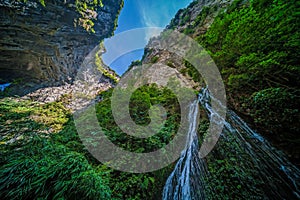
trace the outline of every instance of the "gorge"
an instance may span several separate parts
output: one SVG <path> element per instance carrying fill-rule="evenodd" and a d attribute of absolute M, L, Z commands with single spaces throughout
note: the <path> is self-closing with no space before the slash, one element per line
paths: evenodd
<path fill-rule="evenodd" d="M 151 39 L 145 48 L 143 58 L 132 63 L 121 77 L 103 63 L 101 56 L 104 52 L 103 40 L 113 35 L 118 17 L 124 2 L 120 0 L 109 1 L 69 0 L 62 1 L 44 0 L 12 1 L 0 0 L 0 99 L 0 199 L 200 199 L 300 199 L 300 170 L 299 121 L 300 117 L 299 60 L 300 45 L 299 20 L 299 1 L 293 0 L 288 2 L 281 0 L 195 0 L 187 8 L 180 9 L 163 32 L 158 36 Z M 190 61 L 167 49 L 157 47 L 157 41 L 165 37 L 168 31 L 184 34 L 205 49 L 195 56 L 203 56 L 205 50 L 218 68 L 226 91 L 226 117 L 213 118 L 220 115 L 211 105 L 220 101 L 212 95 L 222 93 L 207 82 L 206 78 Z M 117 152 L 105 148 L 100 130 L 111 143 L 123 150 L 141 155 L 157 151 L 172 143 L 181 129 L 185 130 L 184 147 L 174 160 L 169 151 L 164 154 L 172 161 L 165 167 L 143 173 L 133 173 L 111 167 Z M 112 109 L 115 92 L 127 93 L 124 87 L 135 85 L 134 79 L 126 85 L 118 86 L 131 72 L 148 65 L 150 72 L 144 79 L 145 83 L 134 90 L 127 103 L 125 96 L 118 96 L 117 101 L 124 105 L 117 109 Z M 203 158 L 199 152 L 209 133 L 210 124 L 222 124 L 223 129 L 214 148 Z M 165 120 L 158 127 L 152 126 L 157 133 L 145 138 L 127 134 L 126 129 L 137 133 L 159 118 Z M 126 108 L 134 126 L 122 127 L 115 121 L 115 112 L 122 112 Z M 90 150 L 90 146 L 108 154 L 112 161 L 100 162 Z M 197 100 L 183 104 L 177 94 L 189 94 L 190 90 Z M 141 170 L 155 164 L 147 161 L 131 166 Z M 119 160 L 119 166 L 138 161 L 140 155 L 131 160 Z M 162 79 L 172 73 L 172 79 L 155 84 L 149 81 Z M 96 129 L 90 119 L 95 119 L 100 129 Z M 128 117 L 120 120 L 121 124 L 128 121 Z M 84 131 L 87 137 L 82 137 L 79 131 Z M 181 125 L 183 121 L 188 122 L 188 126 Z M 94 113 L 85 112 L 91 108 Z M 206 65 L 212 66 L 208 59 Z M 186 116 L 181 111 L 188 111 Z M 137 72 L 134 77 L 140 77 Z"/>

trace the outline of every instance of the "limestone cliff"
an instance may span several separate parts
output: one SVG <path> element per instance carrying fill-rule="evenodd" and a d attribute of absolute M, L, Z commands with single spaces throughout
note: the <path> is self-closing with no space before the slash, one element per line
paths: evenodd
<path fill-rule="evenodd" d="M 225 9 L 234 1 L 232 0 L 199 0 L 191 3 L 188 7 L 184 9 L 180 9 L 170 23 L 166 28 L 167 31 L 171 29 L 182 33 L 195 40 L 197 36 L 205 34 L 205 33 L 213 22 L 214 19 L 218 14 L 220 10 Z M 198 75 L 193 77 L 193 69 L 188 67 L 185 62 L 183 58 L 179 57 L 176 53 L 171 53 L 166 49 L 162 49 L 156 44 L 163 36 L 159 36 L 156 38 L 152 38 L 147 45 L 145 49 L 145 53 L 142 60 L 142 64 L 151 63 L 161 63 L 170 67 L 172 72 L 177 77 L 183 82 L 190 87 L 195 89 L 200 90 L 203 80 L 200 80 Z M 193 26 L 193 34 L 186 32 L 190 26 Z M 153 73 L 153 77 L 157 77 L 157 74 Z"/>
<path fill-rule="evenodd" d="M 81 17 L 74 7 L 74 1 L 70 0 L 60 1 L 49 0 L 45 1 L 46 5 L 45 7 L 38 3 L 30 1 L 24 4 L 18 1 L 0 0 L 0 83 L 11 82 L 13 83 L 10 89 L 13 94 L 23 95 L 42 87 L 57 86 L 67 83 L 72 83 L 82 62 L 89 52 L 105 38 L 112 35 L 116 25 L 116 19 L 123 4 L 123 0 L 103 0 L 103 7 L 97 7 L 97 20 L 94 21 L 94 26 L 95 34 L 89 33 L 81 27 L 74 24 L 74 19 Z"/>

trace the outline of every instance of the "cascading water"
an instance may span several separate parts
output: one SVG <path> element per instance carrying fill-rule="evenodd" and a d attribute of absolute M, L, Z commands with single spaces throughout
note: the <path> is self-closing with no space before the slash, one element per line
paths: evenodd
<path fill-rule="evenodd" d="M 209 156 L 218 157 L 218 159 L 226 159 L 226 157 L 234 157 L 236 165 L 243 172 L 247 171 L 249 176 L 247 180 L 239 180 L 239 184 L 244 190 L 251 191 L 260 191 L 256 195 L 260 199 L 300 199 L 300 170 L 295 166 L 289 162 L 284 153 L 276 149 L 266 140 L 260 135 L 250 128 L 237 114 L 230 110 L 227 110 L 227 119 L 223 121 L 225 125 L 218 143 L 218 147 L 213 150 Z M 198 149 L 198 141 L 196 124 L 198 109 L 197 103 L 193 103 L 190 108 L 190 114 L 189 118 L 191 125 L 188 133 L 187 144 L 178 161 L 174 170 L 169 177 L 165 185 L 163 193 L 163 199 L 205 199 L 207 190 L 205 180 L 209 180 L 212 172 L 209 172 L 206 167 L 209 163 L 206 164 L 205 160 L 199 158 Z M 210 101 L 218 101 L 210 96 L 207 87 L 199 94 L 199 101 L 209 116 L 217 115 L 211 107 Z M 221 152 L 221 149 L 225 146 L 232 148 L 226 150 Z M 255 188 L 254 182 L 259 182 L 259 188 Z M 225 184 L 233 184 L 229 182 Z M 212 193 L 215 191 L 209 191 Z"/>
<path fill-rule="evenodd" d="M 200 159 L 198 153 L 199 149 L 198 144 L 197 128 L 198 109 L 198 101 L 196 101 L 190 105 L 188 121 L 190 122 L 185 149 L 183 150 L 174 170 L 168 178 L 163 191 L 163 199 L 169 199 L 176 200 L 187 199 L 190 197 L 196 197 L 192 199 L 205 199 L 204 188 L 204 177 L 207 171 L 205 163 L 203 159 Z"/>

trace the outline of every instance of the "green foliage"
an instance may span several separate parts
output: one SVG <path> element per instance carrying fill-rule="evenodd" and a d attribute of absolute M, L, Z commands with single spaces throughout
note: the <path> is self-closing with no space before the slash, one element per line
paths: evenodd
<path fill-rule="evenodd" d="M 100 95 L 108 95 L 101 103 L 96 106 L 97 114 L 100 124 L 103 128 L 107 135 L 110 140 L 111 141 L 127 150 L 137 152 L 149 152 L 160 148 L 170 141 L 175 135 L 178 129 L 178 125 L 180 120 L 180 107 L 175 95 L 168 89 L 161 89 L 154 85 L 149 86 L 144 86 L 135 91 L 131 97 L 130 102 L 129 108 L 129 112 L 132 118 L 136 124 L 142 125 L 146 125 L 150 123 L 149 108 L 153 105 L 159 104 L 163 106 L 167 111 L 167 118 L 165 124 L 158 133 L 153 136 L 143 139 L 136 138 L 127 134 L 122 132 L 115 122 L 112 114 L 111 107 L 111 103 L 109 98 L 110 94 L 104 93 Z M 127 105 L 123 103 L 124 99 L 118 99 L 120 105 Z"/>
<path fill-rule="evenodd" d="M 230 103 L 239 111 L 251 116 L 255 124 L 261 131 L 271 134 L 274 139 L 280 139 L 281 142 L 285 140 L 289 142 L 297 129 L 299 132 L 299 124 L 295 123 L 299 118 L 295 117 L 299 111 L 295 108 L 299 105 L 299 98 L 296 98 L 299 92 L 299 81 L 300 68 L 299 64 L 300 40 L 300 34 L 297 28 L 300 26 L 299 15 L 299 2 L 295 1 L 271 0 L 253 0 L 247 3 L 237 0 L 217 16 L 207 32 L 203 35 L 198 37 L 197 41 L 208 50 L 221 72 L 223 77 Z M 282 138 L 278 135 L 284 135 Z"/>
<path fill-rule="evenodd" d="M 268 88 L 255 93 L 254 93 L 249 101 L 249 106 L 251 110 L 251 115 L 255 117 L 255 123 L 261 127 L 266 126 L 270 132 L 287 132 L 284 136 L 285 140 L 289 140 L 291 141 L 296 138 L 300 130 L 298 124 L 300 120 L 299 109 L 299 97 L 300 91 L 297 92 L 295 91 L 283 88 Z"/>
<path fill-rule="evenodd" d="M 201 78 L 201 76 L 195 67 L 190 63 L 188 61 L 184 60 L 184 66 L 186 67 L 186 71 L 185 69 L 181 70 L 181 73 L 183 73 L 187 72 L 190 77 L 196 82 L 200 82 Z"/>
<path fill-rule="evenodd" d="M 160 170 L 156 172 L 140 174 L 133 174 L 121 172 L 114 172 L 115 175 L 112 177 L 114 181 L 111 187 L 113 190 L 113 197 L 116 199 L 129 199 L 133 200 L 146 199 L 160 199 L 161 197 L 162 189 L 164 185 L 166 179 L 171 171 L 170 167 L 163 170 Z"/>
<path fill-rule="evenodd" d="M 60 131 L 69 118 L 68 111 L 63 107 L 61 103 L 40 104 L 28 101 L 17 101 L 13 99 L 5 98 L 0 101 L 0 124 L 2 137 L 1 138 L 1 144 L 6 144 L 15 141 L 15 143 L 21 144 L 27 141 L 27 139 L 39 133 L 57 132 Z"/>
<path fill-rule="evenodd" d="M 104 64 L 101 59 L 99 55 L 101 50 L 100 49 L 97 53 L 96 51 L 95 58 L 95 65 L 96 65 L 98 70 L 105 76 L 109 78 L 115 83 L 119 82 L 118 81 L 117 76 L 115 72 L 111 72 L 103 67 Z"/>
<path fill-rule="evenodd" d="M 208 170 L 208 176 L 205 177 L 205 183 L 206 181 L 205 189 L 206 199 L 247 199 L 250 197 L 253 199 L 260 199 L 264 196 L 263 186 L 265 185 L 261 179 L 258 169 L 249 167 L 253 165 L 251 162 L 252 159 L 249 154 L 245 154 L 244 150 L 236 140 L 235 136 L 225 133 L 226 137 L 220 139 L 217 144 L 214 148 L 212 152 L 206 157 L 206 161 Z M 199 133 L 204 137 L 207 133 L 209 122 L 206 118 L 203 118 L 199 128 Z"/>
<path fill-rule="evenodd" d="M 232 4 L 218 14 L 205 34 L 201 28 L 208 15 L 212 14 L 217 9 L 210 7 L 204 8 L 196 18 L 183 32 L 189 34 L 198 35 L 196 39 L 211 55 L 221 72 L 226 87 L 229 104 L 239 111 L 253 119 L 254 127 L 277 143 L 290 154 L 296 157 L 296 163 L 300 152 L 299 145 L 299 122 L 300 116 L 299 111 L 300 103 L 299 76 L 300 68 L 299 64 L 300 40 L 300 35 L 298 30 L 300 26 L 299 15 L 299 1 L 267 0 L 253 0 L 249 1 L 235 0 Z M 208 199 L 255 199 L 261 199 L 265 194 L 263 183 L 257 169 L 252 169 L 251 159 L 236 142 L 233 137 L 226 137 L 226 141 L 220 140 L 212 153 L 206 157 L 208 165 L 209 174 L 207 178 L 206 194 Z M 194 81 L 200 81 L 194 78 L 199 77 L 195 69 L 186 62 L 185 67 L 179 72 L 192 76 Z M 205 136 L 208 125 L 204 117 L 201 122 L 198 130 L 201 135 Z"/>
<path fill-rule="evenodd" d="M 296 28 L 298 23 L 296 11 L 296 2 L 271 1 L 267 1 L 261 6 L 262 1 L 254 1 L 249 6 L 245 6 L 239 9 L 230 9 L 233 11 L 219 15 L 215 20 L 211 27 L 206 34 L 202 42 L 212 53 L 213 57 L 222 70 L 225 78 L 229 76 L 234 76 L 242 78 L 246 85 L 254 85 L 253 89 L 250 88 L 249 93 L 271 86 L 296 86 L 291 83 L 299 82 L 299 65 L 295 58 L 300 49 L 298 44 L 300 35 Z M 238 88 L 229 83 L 228 90 L 236 90 Z M 241 89 L 244 85 L 237 84 Z M 229 78 L 227 81 L 232 82 Z"/>
<path fill-rule="evenodd" d="M 193 28 L 195 28 L 197 26 L 201 26 L 206 18 L 210 13 L 212 8 L 208 7 L 207 8 L 206 6 L 202 8 L 202 10 L 196 18 L 192 23 Z"/>
<path fill-rule="evenodd" d="M 188 13 L 184 12 L 183 13 L 180 18 L 180 25 L 185 25 L 190 19 L 190 15 Z M 186 9 L 185 11 L 187 11 Z"/>
<path fill-rule="evenodd" d="M 97 19 L 97 7 L 103 7 L 102 0 L 75 0 L 76 11 L 82 16 L 77 21 L 80 26 L 81 26 L 86 30 L 89 32 L 95 33 L 95 30 L 93 29 L 94 23 L 93 21 Z"/>
<path fill-rule="evenodd" d="M 132 61 L 130 65 L 129 65 L 127 69 L 124 73 L 125 74 L 129 71 L 135 66 L 137 66 L 142 65 L 142 61 L 138 60 L 134 60 L 136 61 Z"/>
<path fill-rule="evenodd" d="M 73 122 L 67 110 L 59 103 L 44 104 L 8 99 L 2 99 L 0 103 L 0 149 L 1 155 L 0 166 L 0 195 L 2 199 L 159 199 L 166 179 L 171 170 L 170 166 L 152 173 L 140 174 L 133 174 L 112 170 L 96 161 L 84 148 L 78 136 Z M 205 35 L 198 37 L 197 41 L 208 49 L 221 71 L 229 96 L 235 96 L 239 104 L 233 104 L 237 109 L 246 110 L 258 127 L 288 142 L 297 144 L 296 138 L 299 131 L 299 60 L 300 35 L 298 30 L 299 24 L 299 2 L 278 0 L 252 0 L 248 5 L 239 0 L 233 3 L 229 8 L 218 15 Z M 150 123 L 149 108 L 159 103 L 167 110 L 166 122 L 156 135 L 145 139 L 134 138 L 122 132 L 115 122 L 112 114 L 110 101 L 112 90 L 101 93 L 103 101 L 96 105 L 97 116 L 100 124 L 110 141 L 129 151 L 142 153 L 152 151 L 162 147 L 172 140 L 178 129 L 180 118 L 180 106 L 174 94 L 168 89 L 152 85 L 139 88 L 131 96 L 129 108 L 130 114 L 135 123 L 142 126 Z M 219 141 L 215 151 L 207 157 L 209 174 L 206 191 L 208 199 L 235 199 L 262 198 L 263 194 L 263 185 L 256 169 L 251 169 L 251 159 L 233 138 L 228 137 L 226 141 Z M 94 7 L 101 6 L 101 1 L 85 1 L 75 1 L 77 11 L 83 20 L 78 22 L 89 31 L 92 31 Z M 193 23 L 185 30 L 186 34 L 193 34 L 215 8 L 205 7 Z M 186 73 L 196 81 L 201 81 L 199 73 L 191 64 L 185 61 L 181 73 Z M 182 9 L 169 26 L 174 27 L 176 23 L 189 21 L 188 12 Z M 116 81 L 114 76 L 103 68 L 100 58 L 96 55 L 95 62 L 104 75 Z M 208 120 L 203 118 L 198 130 L 204 136 L 208 127 Z M 155 64 L 159 58 L 155 56 L 150 61 Z M 141 65 L 140 60 L 132 65 Z M 238 100 L 239 94 L 244 97 Z"/>
<path fill-rule="evenodd" d="M 180 107 L 175 95 L 168 88 L 160 88 L 153 84 L 148 86 L 143 86 L 135 91 L 132 95 L 130 100 L 129 111 L 134 122 L 139 125 L 146 125 L 150 123 L 149 108 L 153 105 L 160 104 L 167 110 L 167 117 L 166 122 L 156 135 L 150 137 L 145 139 L 138 139 L 122 132 L 115 122 L 112 114 L 110 98 L 112 94 L 112 90 L 101 93 L 103 100 L 96 107 L 97 116 L 101 127 L 102 127 L 110 141 L 122 148 L 132 152 L 149 152 L 161 148 L 171 140 L 176 134 L 180 120 Z M 112 178 L 110 186 L 113 192 L 112 196 L 118 199 L 138 199 L 161 198 L 162 189 L 167 177 L 171 171 L 171 167 L 167 167 L 152 173 L 138 174 L 132 174 L 123 172 L 113 171 L 110 174 Z M 122 104 L 123 99 L 119 99 L 121 106 Z"/>
<path fill-rule="evenodd" d="M 42 138 L 35 138 L 30 143 L 23 147 L 19 151 L 9 152 L 4 158 L 5 164 L 2 165 L 0 169 L 0 193 L 3 198 L 8 199 L 32 199 L 36 198 L 49 199 L 83 199 L 104 199 L 110 197 L 110 191 L 102 178 L 102 174 L 94 170 L 82 154 L 68 150 L 65 146 L 52 142 Z"/>
<path fill-rule="evenodd" d="M 1 199 L 35 199 L 39 198 L 46 199 L 104 199 L 109 198 L 111 192 L 108 186 L 107 179 L 104 179 L 103 173 L 95 168 L 90 164 L 88 155 L 84 150 L 79 138 L 76 134 L 76 130 L 73 123 L 71 123 L 69 114 L 60 103 L 40 104 L 28 101 L 9 99 L 7 98 L 0 101 L 0 118 L 1 134 L 0 149 L 1 153 L 0 182 L 0 193 Z"/>
<path fill-rule="evenodd" d="M 35 0 L 37 1 L 43 6 L 45 7 L 45 0 Z M 27 0 L 19 0 L 22 1 L 25 3 L 29 1 Z"/>
<path fill-rule="evenodd" d="M 159 57 L 157 56 L 153 56 L 155 57 L 152 57 L 150 62 L 154 64 L 155 63 L 158 61 Z"/>
<path fill-rule="evenodd" d="M 87 152 L 76 132 L 76 128 L 71 117 L 61 103 L 42 104 L 6 98 L 0 101 L 0 122 L 1 132 L 0 149 L 1 155 L 0 166 L 0 193 L 1 199 L 116 199 L 138 199 L 161 198 L 162 188 L 171 170 L 171 166 L 151 173 L 139 174 L 127 173 L 113 170 L 101 164 Z M 101 93 L 103 100 L 96 106 L 97 114 L 100 124 L 111 141 L 125 149 L 136 152 L 143 152 L 152 151 L 165 145 L 173 138 L 177 131 L 180 119 L 180 107 L 175 96 L 169 89 L 159 88 L 155 85 L 144 86 L 133 93 L 130 103 L 130 113 L 136 124 L 147 125 L 150 121 L 148 110 L 150 106 L 157 104 L 164 106 L 167 112 L 166 122 L 157 134 L 152 137 L 140 140 L 123 133 L 115 124 L 110 105 L 111 90 Z M 86 124 L 88 130 L 90 124 Z"/>
<path fill-rule="evenodd" d="M 64 108 L 64 107 L 62 103 L 58 102 L 52 102 L 54 103 L 50 103 L 35 107 L 35 109 L 32 113 L 31 118 L 35 120 L 37 122 L 43 124 L 48 127 L 49 127 L 54 131 L 56 132 L 62 129 L 65 123 L 69 120 L 68 118 L 69 116 L 65 114 L 69 112 Z"/>
<path fill-rule="evenodd" d="M 76 23 L 77 24 L 81 26 L 87 31 L 93 33 L 95 33 L 95 30 L 93 28 L 95 19 L 96 21 L 97 19 L 97 10 L 99 7 L 103 7 L 102 0 L 75 0 L 74 2 L 74 6 L 73 4 L 69 4 L 67 5 L 71 8 L 75 8 L 76 12 L 78 12 L 80 16 L 78 19 L 74 19 Z M 46 3 L 45 0 L 28 0 L 30 1 L 39 2 L 42 6 L 46 7 Z M 25 3 L 29 1 L 27 0 L 18 0 Z"/>
<path fill-rule="evenodd" d="M 173 62 L 169 61 L 167 62 L 167 66 L 168 66 L 172 68 L 176 68 L 176 67 Z"/>
<path fill-rule="evenodd" d="M 192 1 L 194 2 L 191 2 L 187 8 L 183 9 L 179 9 L 174 18 L 173 18 L 168 26 L 169 29 L 173 29 L 177 26 L 179 25 L 180 20 L 184 19 L 185 23 L 186 22 L 190 20 L 190 13 L 189 15 L 188 10 L 194 6 L 199 2 L 195 1 Z M 184 23 L 181 23 L 181 25 L 184 25 Z"/>
<path fill-rule="evenodd" d="M 194 33 L 195 31 L 193 28 L 187 27 L 188 28 L 184 29 L 183 33 L 187 35 Z"/>

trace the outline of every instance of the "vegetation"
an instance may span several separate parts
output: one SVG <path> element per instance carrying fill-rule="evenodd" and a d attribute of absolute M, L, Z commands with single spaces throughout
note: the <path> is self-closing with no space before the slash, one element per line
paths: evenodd
<path fill-rule="evenodd" d="M 153 56 L 155 57 L 152 57 L 150 62 L 154 64 L 155 63 L 159 60 L 159 57 L 157 56 Z"/>
<path fill-rule="evenodd" d="M 300 40 L 300 34 L 297 28 L 300 26 L 299 17 L 299 1 L 267 0 L 262 1 L 254 0 L 247 2 L 236 0 L 225 10 L 221 10 L 206 33 L 201 32 L 197 33 L 198 27 L 202 25 L 206 18 L 213 13 L 214 8 L 204 8 L 193 23 L 185 29 L 184 33 L 196 33 L 193 35 L 198 35 L 195 39 L 209 52 L 221 72 L 226 88 L 229 103 L 238 111 L 249 117 L 251 121 L 259 130 L 278 143 L 294 143 L 293 146 L 299 146 L 299 141 L 297 139 L 300 128 L 298 123 L 300 118 L 299 111 L 300 98 L 299 80 L 300 68 L 299 64 Z M 192 77 L 197 77 L 194 68 L 185 63 L 187 69 L 182 70 L 183 73 L 187 73 Z M 299 147 L 298 150 L 292 149 L 284 149 L 290 152 L 299 152 Z"/>
<path fill-rule="evenodd" d="M 0 193 L 1 199 L 88 199 L 139 199 L 160 198 L 164 183 L 171 170 L 170 166 L 152 173 L 134 174 L 113 170 L 98 162 L 86 151 L 81 142 L 70 114 L 60 103 L 42 104 L 26 101 L 5 98 L 0 101 L 0 115 L 1 137 L 0 147 L 1 151 L 0 184 Z M 159 88 L 155 85 L 142 87 L 133 93 L 130 103 L 130 113 L 136 124 L 145 125 L 149 123 L 149 116 L 148 111 L 151 105 L 160 104 L 166 108 L 167 112 L 166 123 L 156 135 L 146 139 L 137 139 L 122 133 L 115 123 L 112 115 L 110 101 L 112 90 L 100 94 L 104 100 L 95 106 L 100 125 L 104 128 L 105 132 L 111 141 L 125 149 L 136 152 L 146 152 L 160 148 L 169 142 L 176 133 L 180 119 L 179 105 L 175 96 L 171 91 L 165 88 Z"/>
<path fill-rule="evenodd" d="M 204 7 L 202 11 L 182 32 L 190 35 L 208 51 L 219 68 L 225 84 L 230 107 L 243 114 L 252 125 L 290 155 L 292 161 L 299 165 L 299 135 L 300 128 L 299 124 L 300 116 L 299 112 L 300 102 L 299 76 L 300 68 L 299 61 L 300 35 L 298 30 L 300 25 L 300 10 L 298 1 L 269 0 L 256 0 L 246 1 L 236 0 L 225 10 L 221 10 L 205 33 L 201 28 L 208 17 L 212 17 L 216 9 L 212 7 Z M 213 152 L 206 157 L 209 174 L 206 181 L 206 194 L 208 199 L 256 199 L 260 199 L 268 193 L 264 187 L 263 181 L 258 173 L 257 169 L 252 169 L 250 159 L 232 137 L 226 137 L 226 141 L 219 141 Z M 199 76 L 194 67 L 184 60 L 185 68 L 179 71 L 183 74 L 188 74 L 195 82 Z M 183 14 L 188 12 L 183 10 L 172 21 L 170 29 L 180 25 L 180 19 L 185 19 Z M 205 135 L 209 122 L 202 116 L 202 121 L 198 130 L 201 136 Z"/>
<path fill-rule="evenodd" d="M 86 198 L 93 199 L 106 198 L 110 196 L 110 192 L 109 188 L 102 177 L 102 172 L 93 167 L 88 161 L 75 129 L 70 120 L 70 116 L 60 103 L 40 104 L 28 101 L 24 101 L 11 99 L 3 99 L 0 104 L 1 144 L 0 142 L 1 156 L 0 179 L 0 193 L 1 199 L 32 199 L 36 198 L 49 199 L 57 199 L 61 198 L 76 199 Z"/>
<path fill-rule="evenodd" d="M 146 125 L 150 123 L 149 113 L 148 113 L 150 106 L 157 104 L 163 105 L 167 112 L 167 118 L 165 124 L 156 135 L 143 139 L 133 137 L 122 132 L 116 124 L 112 115 L 110 97 L 113 90 L 103 93 L 104 100 L 96 106 L 98 119 L 100 124 L 110 141 L 128 151 L 141 153 L 145 152 L 149 152 L 160 148 L 169 142 L 175 135 L 177 131 L 180 117 L 179 105 L 174 94 L 169 90 L 165 88 L 161 89 L 154 85 L 144 86 L 134 92 L 131 98 L 129 107 L 130 109 L 130 115 L 137 125 Z M 133 174 L 122 172 L 111 172 L 114 174 L 114 178 L 112 186 L 113 190 L 113 195 L 121 199 L 140 199 L 161 198 L 162 189 L 165 181 L 170 172 L 171 168 L 167 167 L 152 173 L 138 174 Z"/>
<path fill-rule="evenodd" d="M 247 154 L 245 154 L 243 149 L 237 144 L 234 137 L 230 137 L 226 137 L 227 142 L 219 142 L 211 154 L 207 156 L 207 163 L 208 167 L 209 175 L 206 179 L 206 194 L 208 199 L 247 199 L 250 197 L 254 199 L 260 199 L 265 195 L 263 190 L 264 186 L 264 182 L 262 181 L 258 171 L 254 168 L 250 168 L 251 164 L 251 157 Z"/>
<path fill-rule="evenodd" d="M 102 0 L 76 0 L 72 2 L 74 3 L 70 3 L 69 2 L 68 7 L 73 8 L 77 11 L 80 16 L 78 19 L 74 19 L 76 24 L 77 24 L 83 27 L 86 31 L 90 32 L 95 33 L 95 30 L 93 28 L 95 19 L 96 21 L 97 19 L 97 10 L 99 7 L 103 7 Z M 43 0 L 28 0 L 38 2 L 43 6 L 45 7 L 47 3 L 47 1 Z M 29 1 L 27 0 L 18 0 L 25 3 Z"/>
<path fill-rule="evenodd" d="M 239 144 L 237 139 L 230 133 L 224 132 L 225 137 L 221 137 L 211 153 L 206 156 L 206 159 L 208 174 L 205 178 L 205 193 L 207 199 L 247 199 L 250 197 L 254 199 L 260 199 L 264 196 L 263 189 L 264 184 L 256 168 L 248 167 L 253 165 L 251 155 L 246 153 L 243 147 Z M 200 120 L 200 125 L 197 132 L 202 136 L 199 142 L 201 143 L 203 138 L 207 134 L 207 130 L 209 126 L 209 120 L 206 116 L 206 114 L 201 114 L 202 118 Z"/>
<path fill-rule="evenodd" d="M 91 166 L 83 155 L 66 147 L 66 146 L 50 140 L 36 136 L 27 145 L 21 146 L 21 150 L 14 150 L 4 154 L 4 162 L 1 163 L 0 178 L 1 185 L 0 187 L 2 199 L 34 199 L 38 198 L 47 199 L 57 199 L 61 198 L 72 199 L 80 199 L 84 198 L 91 199 L 100 199 L 109 198 L 111 192 L 102 177 L 103 172 L 99 171 Z"/>
<path fill-rule="evenodd" d="M 300 68 L 299 63 L 300 34 L 298 30 L 299 25 L 299 2 L 295 0 L 288 1 L 278 0 L 252 0 L 248 2 L 237 0 L 228 8 L 220 12 L 205 34 L 197 33 L 207 17 L 217 8 L 204 8 L 194 21 L 183 31 L 187 34 L 197 35 L 196 40 L 207 49 L 221 71 L 226 88 L 230 106 L 246 116 L 261 131 L 283 145 L 291 145 L 283 148 L 294 155 L 299 155 L 299 104 L 300 90 L 298 85 Z M 94 159 L 82 144 L 78 135 L 71 114 L 59 102 L 43 104 L 17 99 L 5 98 L 0 101 L 0 199 L 156 199 L 161 198 L 162 189 L 166 179 L 172 169 L 173 165 L 151 173 L 135 174 L 122 172 L 111 169 Z M 178 131 L 180 119 L 180 107 L 175 94 L 166 88 L 160 88 L 154 84 L 144 86 L 136 90 L 131 97 L 129 106 L 130 116 L 137 125 L 145 126 L 150 123 L 149 108 L 157 104 L 161 105 L 167 110 L 166 121 L 157 134 L 145 139 L 136 138 L 122 132 L 115 122 L 112 114 L 111 105 L 112 90 L 101 93 L 102 101 L 95 105 L 98 121 L 110 141 L 128 151 L 142 153 L 148 152 L 161 148 L 170 142 Z M 251 168 L 251 159 L 229 133 L 225 142 L 219 142 L 213 153 L 206 157 L 209 174 L 206 181 L 206 194 L 209 199 L 258 199 L 264 196 L 265 189 L 256 169 Z M 93 6 L 102 6 L 101 1 L 76 1 L 76 9 L 86 20 L 94 20 L 84 13 L 88 10 L 95 11 Z M 188 11 L 181 10 L 172 21 L 169 28 L 191 21 Z M 190 76 L 196 82 L 202 81 L 198 73 L 189 62 L 184 61 L 185 68 L 180 72 Z M 116 82 L 115 76 L 103 67 L 100 57 L 97 52 L 95 59 L 95 63 L 103 74 Z M 209 122 L 201 113 L 202 119 L 198 130 L 202 137 L 206 134 Z M 78 20 L 88 31 L 92 31 L 92 23 Z M 150 61 L 155 64 L 160 58 L 155 55 Z M 130 67 L 141 65 L 141 61 L 134 61 Z M 169 60 L 167 66 L 176 67 Z M 151 54 L 151 50 L 147 49 L 144 54 Z M 45 2 L 41 0 L 40 3 L 45 7 Z M 125 99 L 118 99 L 121 103 Z M 196 1 L 190 5 L 195 5 Z"/>
<path fill-rule="evenodd" d="M 118 81 L 117 74 L 111 70 L 111 73 L 109 70 L 105 69 L 104 64 L 102 61 L 102 60 L 99 55 L 99 54 L 102 55 L 100 54 L 101 48 L 99 51 L 95 53 L 95 64 L 97 67 L 97 68 L 102 74 L 103 75 L 109 78 L 115 83 L 119 82 Z"/>
<path fill-rule="evenodd" d="M 146 125 L 150 123 L 149 113 L 148 112 L 151 105 L 160 104 L 168 111 L 166 124 L 160 131 L 160 132 L 153 136 L 146 139 L 139 139 L 126 134 L 122 132 L 115 122 L 111 111 L 110 101 L 109 97 L 96 107 L 99 112 L 98 116 L 101 127 L 103 127 L 106 132 L 109 139 L 125 149 L 136 152 L 149 152 L 160 148 L 171 140 L 175 135 L 177 131 L 180 119 L 180 108 L 176 98 L 174 94 L 170 90 L 166 89 L 160 90 L 156 85 L 152 85 L 149 87 L 144 86 L 134 92 L 131 98 L 130 110 L 130 114 L 135 123 L 141 125 Z M 124 100 L 120 99 L 118 100 L 121 102 Z M 120 103 L 121 106 L 125 104 Z"/>
<path fill-rule="evenodd" d="M 198 71 L 194 68 L 192 64 L 185 60 L 184 61 L 184 67 L 185 65 L 186 69 L 184 69 L 180 72 L 184 74 L 185 74 L 186 71 L 187 73 L 191 78 L 192 76 L 193 81 L 198 82 L 202 81 L 201 80 L 201 76 Z"/>

